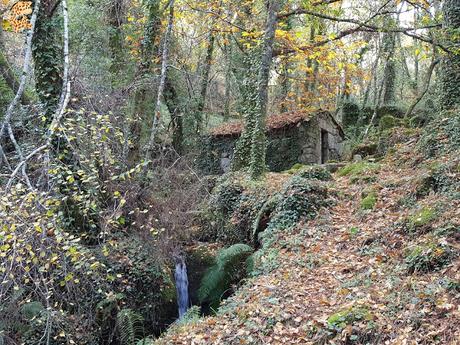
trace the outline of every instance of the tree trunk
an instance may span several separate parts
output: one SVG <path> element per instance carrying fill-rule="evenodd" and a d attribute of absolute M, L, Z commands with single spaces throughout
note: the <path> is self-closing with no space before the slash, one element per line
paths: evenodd
<path fill-rule="evenodd" d="M 174 21 L 174 0 L 171 0 L 169 5 L 170 7 L 168 24 L 164 39 L 163 45 L 162 60 L 162 64 L 160 78 L 160 82 L 158 88 L 156 102 L 155 107 L 153 113 L 153 118 L 152 125 L 150 133 L 150 138 L 146 148 L 145 161 L 149 161 L 151 158 L 151 151 L 154 145 L 158 128 L 160 118 L 160 114 L 161 100 L 163 96 L 167 72 L 169 48 L 170 40 L 172 34 L 172 30 Z"/>
<path fill-rule="evenodd" d="M 385 56 L 387 60 L 384 71 L 384 82 L 383 101 L 383 105 L 393 105 L 395 101 L 395 89 L 396 71 L 396 67 L 394 57 L 393 57 L 395 49 L 395 33 L 386 33 L 384 39 L 383 45 L 383 49 Z"/>
<path fill-rule="evenodd" d="M 111 58 L 110 73 L 114 76 L 113 81 L 114 87 L 119 83 L 118 78 L 122 74 L 123 68 L 125 64 L 124 53 L 124 49 L 122 27 L 124 20 L 124 9 L 123 0 L 112 0 L 109 5 L 108 14 L 108 19 L 110 27 L 109 32 L 109 45 Z"/>
<path fill-rule="evenodd" d="M 212 64 L 212 59 L 214 48 L 215 38 L 215 34 L 211 31 L 209 37 L 206 55 L 203 67 L 203 71 L 202 76 L 200 93 L 197 104 L 197 118 L 196 131 L 199 135 L 203 129 L 203 111 L 205 106 L 207 93 L 209 76 Z"/>
<path fill-rule="evenodd" d="M 259 108 L 256 114 L 254 130 L 252 136 L 250 171 L 252 179 L 258 179 L 265 170 L 266 147 L 265 126 L 265 122 L 267 114 L 268 96 L 268 87 L 270 75 L 270 70 L 273 57 L 273 51 L 275 39 L 275 34 L 277 23 L 277 15 L 279 10 L 280 4 L 278 0 L 267 0 L 268 16 L 265 30 L 264 41 L 258 80 L 259 81 L 258 102 Z"/>
<path fill-rule="evenodd" d="M 441 109 L 448 110 L 460 106 L 460 54 L 458 53 L 460 46 L 456 31 L 460 30 L 460 2 L 457 0 L 445 0 L 443 4 L 443 28 L 446 32 L 448 36 L 448 41 L 447 45 L 450 51 L 443 59 L 441 67 L 441 76 L 440 80 L 441 88 L 440 95 Z"/>
<path fill-rule="evenodd" d="M 161 26 L 160 5 L 160 0 L 148 1 L 147 7 L 148 13 L 147 21 L 144 30 L 143 38 L 141 41 L 141 58 L 136 75 L 140 80 L 140 84 L 134 93 L 133 106 L 130 123 L 127 130 L 126 136 L 130 138 L 132 143 L 130 148 L 126 147 L 124 151 L 125 160 L 129 159 L 128 165 L 132 166 L 138 163 L 140 158 L 140 150 L 143 124 L 147 123 L 147 115 L 149 107 L 153 99 L 150 95 L 149 89 L 151 89 L 151 85 L 147 85 L 145 80 L 149 75 L 153 59 L 158 49 L 157 41 L 160 31 Z"/>
<path fill-rule="evenodd" d="M 164 97 L 165 102 L 171 117 L 172 139 L 172 143 L 173 147 L 178 154 L 181 154 L 183 151 L 183 116 L 180 105 L 180 100 L 176 90 L 176 88 L 170 75 L 170 73 L 167 73 L 167 77 L 165 82 Z"/>
<path fill-rule="evenodd" d="M 439 60 L 434 57 L 433 56 L 433 60 L 428 69 L 425 81 L 425 86 L 423 92 L 421 92 L 412 104 L 411 104 L 404 117 L 406 118 L 410 116 L 417 105 L 423 98 L 425 96 L 429 89 L 433 72 L 436 66 L 439 62 Z"/>
<path fill-rule="evenodd" d="M 13 93 L 17 93 L 19 86 L 19 79 L 15 74 L 11 64 L 8 60 L 4 44 L 3 31 L 2 25 L 0 25 L 0 75 L 4 80 Z M 26 93 L 23 93 L 21 97 L 21 102 L 26 105 L 30 104 L 30 100 Z M 1 16 L 0 20 L 2 20 Z"/>
<path fill-rule="evenodd" d="M 48 127 L 57 108 L 62 90 L 63 80 L 62 81 L 63 68 L 62 55 L 63 57 L 62 30 L 61 17 L 56 15 L 56 1 L 44 1 L 39 12 L 33 38 L 33 55 L 35 70 L 36 88 L 40 101 L 44 106 L 46 119 L 45 126 Z"/>

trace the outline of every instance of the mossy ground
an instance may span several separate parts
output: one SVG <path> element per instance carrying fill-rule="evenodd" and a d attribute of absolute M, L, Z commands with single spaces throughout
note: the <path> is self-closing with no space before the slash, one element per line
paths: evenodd
<path fill-rule="evenodd" d="M 460 337 L 460 319 L 458 285 L 460 278 L 460 198 L 434 191 L 417 197 L 418 177 L 428 171 L 425 154 L 417 150 L 418 144 L 414 137 L 407 137 L 405 144 L 399 144 L 395 151 L 377 164 L 367 162 L 353 163 L 338 172 L 333 182 L 329 182 L 329 188 L 337 191 L 335 204 L 321 209 L 317 218 L 300 220 L 289 232 L 279 232 L 276 240 L 259 259 L 268 263 L 276 259 L 273 269 L 250 279 L 222 306 L 216 316 L 202 319 L 192 325 L 177 328 L 157 341 L 158 344 L 401 344 L 457 344 Z M 364 189 L 378 191 L 378 202 L 372 212 L 361 212 Z M 417 226 L 428 221 L 430 228 L 415 237 L 406 231 L 407 220 Z M 458 153 L 433 159 L 440 162 L 457 159 Z M 374 176 L 372 180 L 360 179 L 358 184 L 352 181 L 361 176 Z M 432 212 L 427 209 L 436 209 L 436 217 L 432 217 Z"/>

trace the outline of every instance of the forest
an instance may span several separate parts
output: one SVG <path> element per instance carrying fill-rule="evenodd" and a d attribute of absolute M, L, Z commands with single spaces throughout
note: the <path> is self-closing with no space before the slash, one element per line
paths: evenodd
<path fill-rule="evenodd" d="M 370 344 L 460 344 L 460 0 L 0 0 L 0 345 L 120 345 L 219 344 L 228 345 L 287 344 L 335 345 Z"/>

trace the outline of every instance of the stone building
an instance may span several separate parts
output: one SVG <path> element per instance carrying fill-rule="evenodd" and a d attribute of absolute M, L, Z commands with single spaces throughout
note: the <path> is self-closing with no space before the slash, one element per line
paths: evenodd
<path fill-rule="evenodd" d="M 325 111 L 309 112 L 293 112 L 268 117 L 266 123 L 266 133 L 268 142 L 266 163 L 269 170 L 277 172 L 287 170 L 297 163 L 306 164 L 322 164 L 332 160 L 339 160 L 342 152 L 342 143 L 344 139 L 344 133 L 340 125 L 329 112 Z M 243 122 L 232 122 L 212 129 L 207 137 L 201 157 L 201 168 L 205 174 L 220 174 L 226 172 L 230 169 L 236 143 L 243 129 Z"/>

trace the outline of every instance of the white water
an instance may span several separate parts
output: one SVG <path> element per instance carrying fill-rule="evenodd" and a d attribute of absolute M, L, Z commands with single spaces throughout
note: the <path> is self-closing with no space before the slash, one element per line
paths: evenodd
<path fill-rule="evenodd" d="M 189 298 L 188 283 L 187 268 L 184 260 L 181 256 L 177 261 L 175 268 L 175 279 L 176 283 L 177 299 L 179 315 L 179 320 L 185 314 L 188 309 L 189 305 Z"/>

